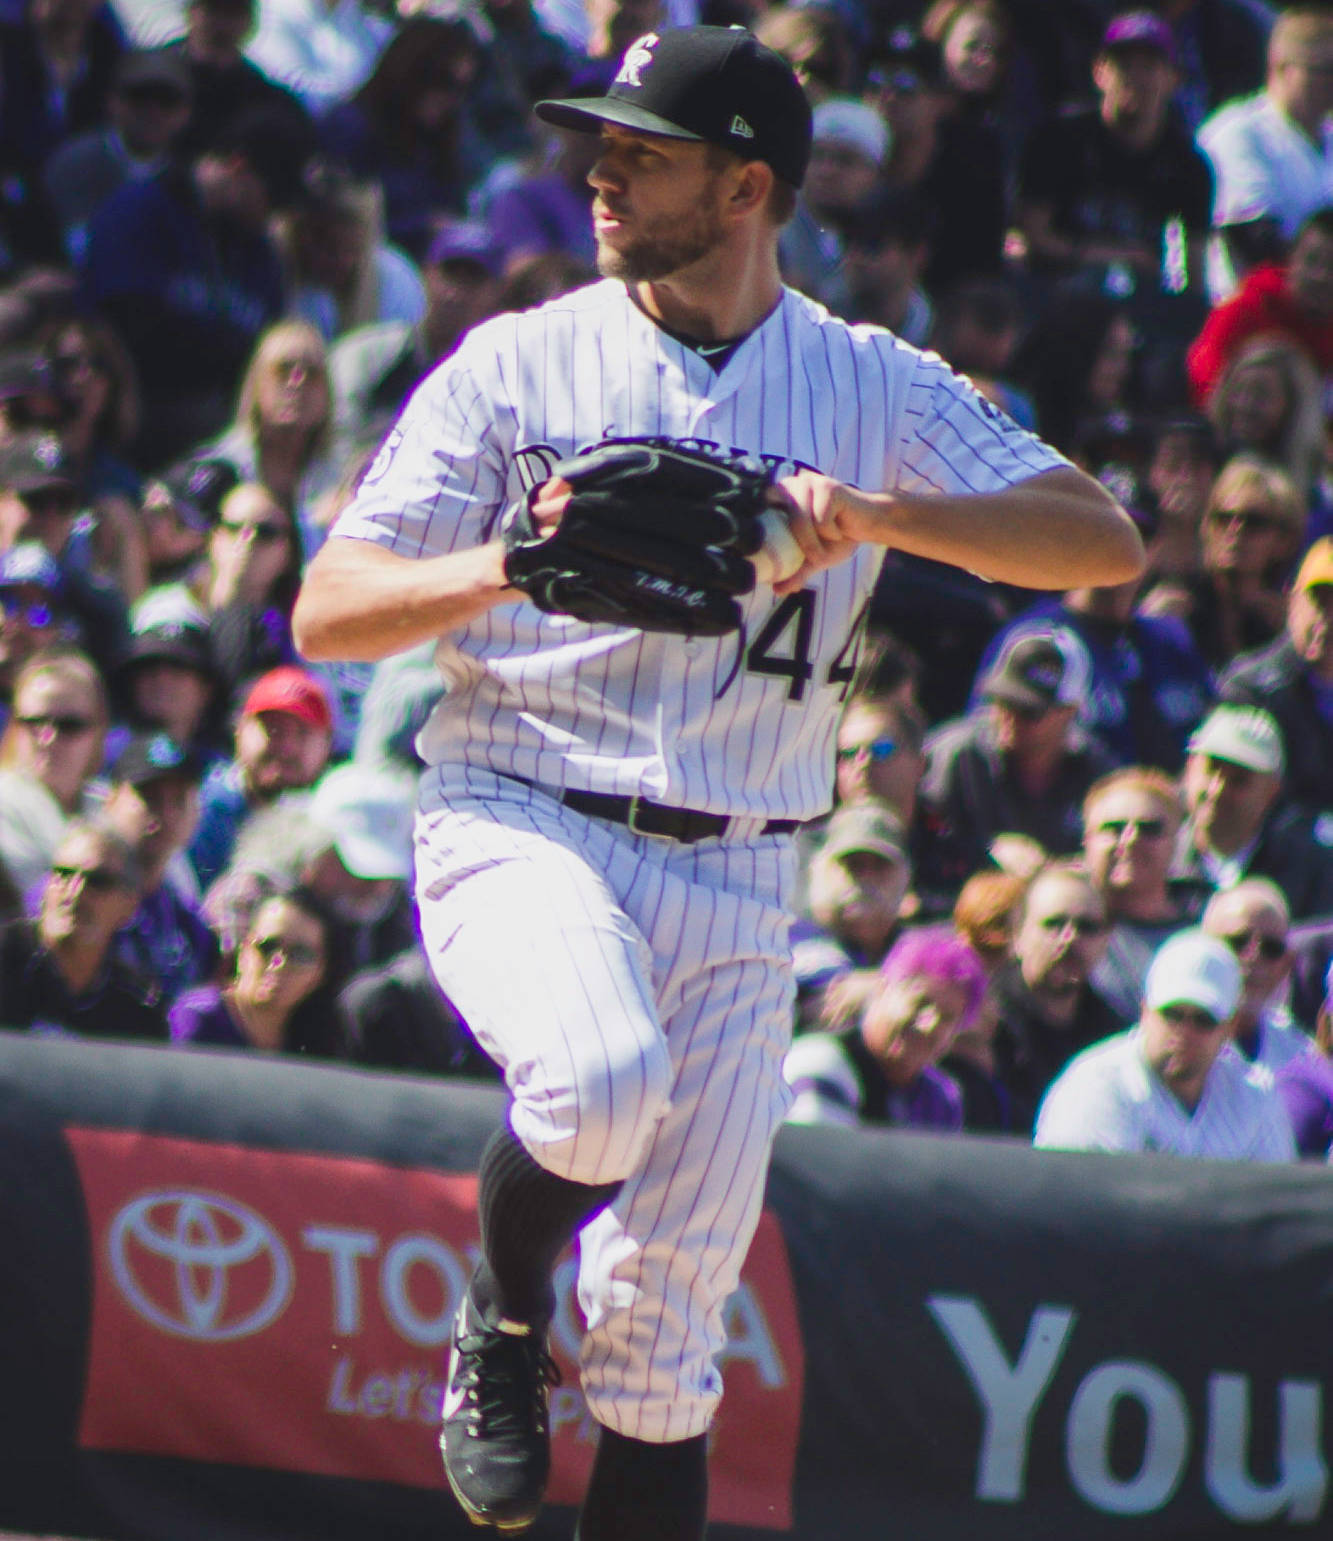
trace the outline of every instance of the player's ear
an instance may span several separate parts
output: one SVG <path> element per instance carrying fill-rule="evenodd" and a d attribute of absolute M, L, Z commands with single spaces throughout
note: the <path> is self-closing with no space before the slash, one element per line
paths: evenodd
<path fill-rule="evenodd" d="M 738 167 L 728 202 L 731 211 L 741 215 L 766 207 L 774 179 L 772 168 L 764 161 L 745 161 Z"/>

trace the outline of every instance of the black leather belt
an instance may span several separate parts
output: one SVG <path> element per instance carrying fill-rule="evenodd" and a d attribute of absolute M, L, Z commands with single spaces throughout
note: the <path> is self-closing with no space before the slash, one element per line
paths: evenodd
<path fill-rule="evenodd" d="M 618 823 L 639 834 L 669 838 L 682 843 L 689 843 L 725 835 L 732 822 L 731 816 L 703 811 L 657 804 L 641 798 L 566 788 L 553 794 L 565 805 L 580 813 Z M 759 832 L 765 835 L 793 832 L 801 822 L 794 819 L 768 819 Z"/>

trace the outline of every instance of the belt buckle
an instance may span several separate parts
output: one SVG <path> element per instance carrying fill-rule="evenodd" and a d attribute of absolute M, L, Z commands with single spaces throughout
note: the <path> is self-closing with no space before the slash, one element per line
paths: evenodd
<path fill-rule="evenodd" d="M 669 840 L 674 838 L 662 830 L 643 827 L 638 821 L 640 809 L 652 809 L 654 805 L 636 793 L 629 797 L 625 824 L 631 832 L 646 838 Z"/>

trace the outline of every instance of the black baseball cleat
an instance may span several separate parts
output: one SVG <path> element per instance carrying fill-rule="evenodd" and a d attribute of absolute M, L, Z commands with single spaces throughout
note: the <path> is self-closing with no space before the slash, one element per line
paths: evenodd
<path fill-rule="evenodd" d="M 455 1321 L 440 1440 L 446 1475 L 456 1497 L 474 1525 L 492 1527 L 505 1534 L 519 1534 L 534 1524 L 542 1504 L 550 1466 L 548 1388 L 560 1382 L 560 1372 L 547 1350 L 545 1326 L 503 1321 L 495 1326 L 487 1325 L 466 1292 Z"/>

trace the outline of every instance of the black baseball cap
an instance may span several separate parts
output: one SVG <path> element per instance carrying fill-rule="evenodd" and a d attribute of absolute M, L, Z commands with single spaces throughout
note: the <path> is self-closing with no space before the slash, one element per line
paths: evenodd
<path fill-rule="evenodd" d="M 170 496 L 173 505 L 184 523 L 197 532 L 206 532 L 219 521 L 221 504 L 226 495 L 238 485 L 241 479 L 238 471 L 230 461 L 209 457 L 178 462 L 162 473 L 158 480 Z"/>
<path fill-rule="evenodd" d="M 131 735 L 112 767 L 111 778 L 115 783 L 142 786 L 167 776 L 178 776 L 197 782 L 201 778 L 203 770 L 202 760 L 195 750 L 178 742 L 164 732 L 144 732 Z"/>
<path fill-rule="evenodd" d="M 534 109 L 543 122 L 583 132 L 596 132 L 604 122 L 671 138 L 714 144 L 732 150 L 746 159 L 765 161 L 782 181 L 799 188 L 804 178 L 811 147 L 811 107 L 790 64 L 743 27 L 696 26 L 647 33 L 630 45 L 605 96 L 540 101 Z"/>

